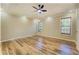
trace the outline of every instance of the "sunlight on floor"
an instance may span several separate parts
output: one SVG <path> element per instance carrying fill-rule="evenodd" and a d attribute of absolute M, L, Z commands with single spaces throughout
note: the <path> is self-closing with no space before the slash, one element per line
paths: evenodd
<path fill-rule="evenodd" d="M 70 46 L 65 44 L 62 44 L 62 46 L 61 44 L 59 49 L 60 51 L 61 49 L 60 54 L 68 55 L 71 54 L 69 55 L 73 54 L 73 52 Z M 63 54 L 63 52 L 64 52 L 64 53 Z"/>
<path fill-rule="evenodd" d="M 38 38 L 38 42 L 37 40 L 36 45 L 37 49 L 41 49 L 40 50 L 42 49 L 44 45 L 43 42 L 43 38 Z"/>

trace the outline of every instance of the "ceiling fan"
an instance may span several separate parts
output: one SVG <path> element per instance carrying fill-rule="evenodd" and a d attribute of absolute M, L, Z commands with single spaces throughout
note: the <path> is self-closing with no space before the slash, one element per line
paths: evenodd
<path fill-rule="evenodd" d="M 35 9 L 37 10 L 35 11 L 39 13 L 46 12 L 48 11 L 42 8 L 44 8 L 44 5 L 40 5 L 39 3 L 38 8 L 34 6 L 31 6 Z"/>

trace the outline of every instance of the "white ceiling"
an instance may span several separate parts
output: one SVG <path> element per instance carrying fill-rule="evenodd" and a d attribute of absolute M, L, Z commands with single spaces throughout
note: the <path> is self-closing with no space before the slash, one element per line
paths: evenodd
<path fill-rule="evenodd" d="M 12 15 L 19 16 L 23 16 L 24 15 L 28 17 L 38 17 L 37 11 L 36 13 L 35 10 L 32 6 L 36 6 L 36 8 L 38 4 L 32 3 L 25 3 L 27 4 L 21 3 L 8 3 L 10 4 L 6 3 L 7 4 L 3 3 L 5 4 L 1 4 L 1 8 L 6 12 Z M 71 9 L 75 8 L 75 4 L 71 3 L 48 3 L 50 4 L 46 3 L 46 5 L 44 2 L 45 7 L 43 8 L 47 10 L 47 12 L 40 15 L 39 16 L 41 17 L 54 15 L 58 13 L 64 12 Z"/>

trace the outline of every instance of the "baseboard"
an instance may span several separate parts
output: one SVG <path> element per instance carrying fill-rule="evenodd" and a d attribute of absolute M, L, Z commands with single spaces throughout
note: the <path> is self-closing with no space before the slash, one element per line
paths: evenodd
<path fill-rule="evenodd" d="M 22 36 L 10 39 L 6 40 L 4 40 L 0 41 L 0 42 L 4 42 L 12 40 L 21 39 L 19 38 L 31 37 L 35 35 L 33 34 L 31 35 Z M 69 40 L 61 38 L 49 36 L 45 35 L 37 34 L 39 36 L 47 37 L 54 38 L 62 40 L 68 41 L 76 43 L 76 41 L 74 40 Z"/>
<path fill-rule="evenodd" d="M 38 36 L 39 36 L 47 37 L 54 38 L 66 41 L 72 42 L 76 44 L 76 41 L 74 40 L 69 40 L 62 38 L 55 37 L 44 35 L 38 34 Z"/>
<path fill-rule="evenodd" d="M 1 42 L 11 41 L 14 40 L 27 37 L 31 37 L 35 35 L 25 35 L 27 36 L 22 36 L 18 37 L 5 40 L 0 41 Z"/>

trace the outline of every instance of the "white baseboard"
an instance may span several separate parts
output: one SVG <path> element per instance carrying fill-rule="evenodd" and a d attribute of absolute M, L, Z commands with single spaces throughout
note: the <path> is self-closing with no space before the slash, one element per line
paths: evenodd
<path fill-rule="evenodd" d="M 74 40 L 69 40 L 62 38 L 56 37 L 45 35 L 37 34 L 40 36 L 48 37 L 53 38 L 54 38 L 67 41 L 75 43 L 77 42 Z"/>
<path fill-rule="evenodd" d="M 76 43 L 76 41 L 74 40 L 69 40 L 62 38 L 55 37 L 46 35 L 37 34 L 37 35 L 47 37 L 54 38 L 62 40 L 68 41 Z M 22 36 L 18 37 L 6 40 L 4 40 L 0 41 L 0 42 L 4 42 L 12 40 L 21 39 L 19 38 L 31 37 L 35 35 L 33 34 L 34 35 L 30 35 Z"/>
<path fill-rule="evenodd" d="M 1 42 L 11 41 L 14 40 L 27 37 L 32 37 L 34 35 L 25 35 L 27 36 L 22 36 L 18 37 L 5 40 L 0 41 Z"/>

